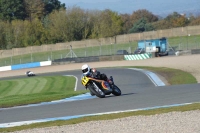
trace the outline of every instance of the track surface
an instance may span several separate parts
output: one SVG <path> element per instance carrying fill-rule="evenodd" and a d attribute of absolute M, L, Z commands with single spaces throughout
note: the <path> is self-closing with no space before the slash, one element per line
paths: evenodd
<path fill-rule="evenodd" d="M 98 113 L 114 111 L 128 110 L 133 109 L 150 107 L 166 105 L 185 103 L 198 102 L 200 101 L 200 84 L 180 85 L 170 86 L 156 87 L 146 75 L 141 72 L 123 68 L 116 68 L 112 69 L 108 68 L 106 69 L 97 69 L 101 71 L 99 72 L 105 73 L 109 76 L 112 75 L 114 79 L 115 83 L 122 91 L 122 96 L 116 97 L 112 95 L 102 99 L 98 98 L 86 100 L 61 103 L 55 104 L 32 107 L 28 107 L 14 108 L 0 110 L 0 123 L 5 123 L 22 121 L 33 120 L 48 118 L 68 116 Z M 77 88 L 79 90 L 85 88 L 81 85 L 80 81 L 81 71 L 70 71 L 66 72 L 62 72 L 43 74 L 37 76 L 58 75 L 72 75 L 77 76 L 79 80 Z M 25 76 L 23 76 L 13 77 L 15 78 L 21 78 Z M 8 78 L 3 78 L 6 79 L 14 78 L 12 77 Z"/>

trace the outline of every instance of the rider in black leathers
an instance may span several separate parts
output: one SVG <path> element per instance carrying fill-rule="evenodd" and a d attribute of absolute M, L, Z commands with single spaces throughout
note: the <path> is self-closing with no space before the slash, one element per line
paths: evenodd
<path fill-rule="evenodd" d="M 106 81 L 111 85 L 114 84 L 112 76 L 111 76 L 109 80 L 106 75 L 107 74 L 102 73 L 102 74 L 94 68 L 90 68 L 89 65 L 85 64 L 82 66 L 82 70 L 83 74 L 84 75 L 94 78 Z"/>

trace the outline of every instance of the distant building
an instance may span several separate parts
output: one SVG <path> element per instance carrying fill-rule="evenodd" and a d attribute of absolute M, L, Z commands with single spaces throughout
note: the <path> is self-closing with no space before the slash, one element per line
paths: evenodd
<path fill-rule="evenodd" d="M 168 49 L 167 39 L 164 37 L 163 38 L 157 39 L 146 40 L 142 40 L 138 41 L 138 49 L 144 49 L 146 53 L 147 52 L 155 52 L 159 54 L 160 55 L 168 55 L 167 49 Z"/>

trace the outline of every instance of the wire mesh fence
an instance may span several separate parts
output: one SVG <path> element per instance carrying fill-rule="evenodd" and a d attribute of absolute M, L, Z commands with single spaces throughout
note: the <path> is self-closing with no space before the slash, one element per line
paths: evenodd
<path fill-rule="evenodd" d="M 73 49 L 73 46 L 71 49 L 67 49 L 56 51 L 45 52 L 39 53 L 32 53 L 24 55 L 17 56 L 13 56 L 5 58 L 0 59 L 0 66 L 6 66 L 18 64 L 22 64 L 34 62 L 38 62 L 51 60 L 52 61 L 56 59 L 70 58 L 81 57 L 99 56 L 112 55 L 116 55 L 118 50 L 125 50 L 130 54 L 132 54 L 135 50 L 137 47 L 137 42 L 130 42 L 126 44 L 112 44 L 95 46 L 89 47 L 79 48 Z"/>
<path fill-rule="evenodd" d="M 56 59 L 70 58 L 79 57 L 101 56 L 110 55 L 116 55 L 118 50 L 126 50 L 129 54 L 133 54 L 135 50 L 137 47 L 137 41 L 132 41 L 132 42 L 121 44 L 110 44 L 94 46 L 87 47 L 87 46 L 80 48 L 74 48 L 73 50 L 73 47 L 66 49 L 61 50 L 44 52 L 36 53 L 32 53 L 24 55 L 14 56 L 9 57 L 0 59 L 0 66 L 8 66 L 18 64 L 22 64 L 34 62 L 38 62 L 51 60 L 52 61 Z M 182 50 L 200 49 L 200 35 L 193 36 L 188 35 L 188 36 L 173 37 L 167 39 L 169 47 L 173 48 L 175 51 Z"/>
<path fill-rule="evenodd" d="M 188 36 L 177 37 L 171 38 L 168 39 L 168 44 L 176 50 L 187 50 L 196 49 L 200 49 L 200 36 L 192 36 L 188 35 Z"/>

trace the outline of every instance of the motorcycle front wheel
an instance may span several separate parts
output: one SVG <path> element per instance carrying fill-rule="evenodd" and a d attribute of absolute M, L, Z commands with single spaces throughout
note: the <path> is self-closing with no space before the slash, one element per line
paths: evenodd
<path fill-rule="evenodd" d="M 89 85 L 88 88 L 90 90 L 91 94 L 93 94 L 100 98 L 104 98 L 105 97 L 105 93 L 100 89 L 99 88 L 97 85 L 95 87 L 92 83 L 92 85 Z M 95 84 L 95 83 L 94 82 L 94 84 Z"/>
<path fill-rule="evenodd" d="M 95 94 L 93 94 L 90 90 L 90 95 L 93 96 L 95 96 Z"/>
<path fill-rule="evenodd" d="M 121 90 L 115 85 L 113 85 L 113 90 L 112 94 L 116 96 L 120 96 L 121 94 Z"/>

